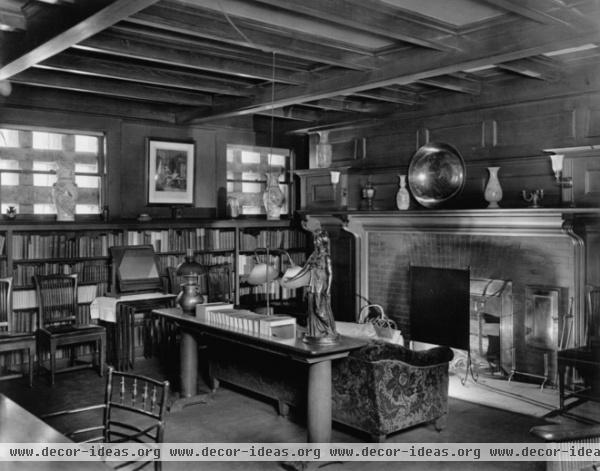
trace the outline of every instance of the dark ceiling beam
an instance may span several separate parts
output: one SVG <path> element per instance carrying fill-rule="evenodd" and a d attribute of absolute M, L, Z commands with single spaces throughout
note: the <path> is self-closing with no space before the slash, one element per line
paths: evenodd
<path fill-rule="evenodd" d="M 368 64 L 352 65 L 359 60 L 363 60 L 369 55 L 353 53 L 313 42 L 306 41 L 284 34 L 278 35 L 271 32 L 258 31 L 246 27 L 237 27 L 244 33 L 243 37 L 220 15 L 211 14 L 199 15 L 197 8 L 171 7 L 169 3 L 160 3 L 137 14 L 128 19 L 129 23 L 152 27 L 194 36 L 244 47 L 265 52 L 281 54 L 309 61 L 358 70 L 369 70 L 373 66 Z"/>
<path fill-rule="evenodd" d="M 204 76 L 199 74 L 173 70 L 154 66 L 148 66 L 104 59 L 90 58 L 70 53 L 64 53 L 48 59 L 41 63 L 36 67 L 93 76 L 125 80 L 139 83 L 207 92 L 238 96 L 250 95 L 251 90 L 247 87 L 248 83 Z"/>
<path fill-rule="evenodd" d="M 552 23 L 572 28 L 579 24 L 583 25 L 587 23 L 588 28 L 591 24 L 584 17 L 571 7 L 566 7 L 562 1 L 548 0 L 484 0 L 484 2 L 507 11 L 540 23 Z"/>
<path fill-rule="evenodd" d="M 195 121 L 199 118 L 204 121 L 255 113 L 267 109 L 342 95 L 356 94 L 367 90 L 394 85 L 405 85 L 421 80 L 454 73 L 487 65 L 515 60 L 585 43 L 592 43 L 600 41 L 600 32 L 597 28 L 575 32 L 552 26 L 534 24 L 526 30 L 519 24 L 511 27 L 504 27 L 501 32 L 495 30 L 478 32 L 470 36 L 472 43 L 470 51 L 451 54 L 445 54 L 439 51 L 411 51 L 406 53 L 404 60 L 391 63 L 378 70 L 368 72 L 348 71 L 343 74 L 334 74 L 300 87 L 287 86 L 277 91 L 273 100 L 270 93 L 260 92 L 255 97 L 253 106 L 245 107 L 206 115 L 202 112 L 183 113 L 177 117 L 178 122 Z"/>
<path fill-rule="evenodd" d="M 257 80 L 271 80 L 273 76 L 272 68 L 265 66 L 243 61 L 208 55 L 173 46 L 167 42 L 160 44 L 141 41 L 132 36 L 104 32 L 87 39 L 74 47 L 76 49 L 97 52 L 135 59 L 155 62 L 175 66 Z M 299 84 L 303 82 L 301 74 L 296 74 L 276 68 L 274 77 L 276 82 L 291 84 Z"/>
<path fill-rule="evenodd" d="M 402 41 L 411 44 L 434 49 L 449 51 L 457 48 L 458 39 L 454 36 L 423 24 L 417 24 L 400 17 L 397 11 L 391 15 L 384 3 L 374 8 L 370 5 L 364 5 L 352 4 L 344 0 L 304 0 L 300 2 L 289 0 L 259 0 L 260 3 L 298 13 L 356 30 L 378 35 L 396 41 Z"/>
<path fill-rule="evenodd" d="M 271 67 L 273 54 L 254 49 L 242 48 L 236 45 L 219 42 L 191 35 L 184 35 L 178 32 L 148 27 L 123 22 L 109 29 L 113 33 L 135 38 L 147 43 L 167 43 L 179 49 L 189 50 L 196 53 L 202 53 L 206 55 L 216 55 L 226 58 Z M 305 72 L 307 68 L 304 60 L 278 55 L 277 60 L 277 68 L 290 72 Z"/>
<path fill-rule="evenodd" d="M 115 0 L 113 3 L 88 17 L 71 27 L 48 40 L 36 46 L 0 68 L 0 80 L 9 78 L 14 75 L 35 65 L 42 61 L 103 30 L 108 27 L 153 4 L 159 0 Z"/>
<path fill-rule="evenodd" d="M 71 112 L 79 116 L 86 114 L 96 117 L 101 116 L 106 116 L 118 118 L 129 118 L 143 121 L 147 120 L 159 122 L 174 123 L 175 116 L 174 112 L 183 109 L 179 106 L 173 107 L 164 105 L 144 102 L 129 101 L 121 99 L 66 91 L 21 85 L 14 85 L 12 94 L 6 100 L 3 106 L 10 107 L 27 108 L 44 110 Z"/>
<path fill-rule="evenodd" d="M 75 0 L 36 0 L 39 2 L 51 4 L 73 4 L 77 1 Z"/>
<path fill-rule="evenodd" d="M 315 111 L 299 109 L 294 107 L 288 107 L 261 113 L 259 114 L 262 116 L 271 117 L 280 119 L 284 119 L 300 121 L 307 122 L 316 122 L 322 114 Z"/>
<path fill-rule="evenodd" d="M 417 82 L 433 87 L 473 95 L 479 95 L 481 92 L 481 83 L 475 80 L 445 75 L 447 76 L 441 76 L 420 80 Z"/>
<path fill-rule="evenodd" d="M 559 66 L 555 61 L 538 58 L 527 58 L 501 63 L 496 65 L 498 68 L 506 70 L 531 78 L 548 81 L 557 81 L 561 76 L 561 71 Z"/>
<path fill-rule="evenodd" d="M 26 20 L 21 8 L 21 3 L 15 0 L 4 0 L 0 6 L 0 30 L 9 31 L 13 31 L 24 30 L 26 27 Z"/>
<path fill-rule="evenodd" d="M 354 112 L 375 113 L 381 109 L 381 105 L 371 102 L 367 102 L 363 100 L 358 100 L 349 98 L 335 99 L 329 98 L 331 99 L 323 99 L 304 103 L 304 106 L 314 107 L 327 110 L 347 112 Z"/>
<path fill-rule="evenodd" d="M 190 106 L 213 106 L 212 96 L 182 90 L 161 88 L 125 81 L 119 81 L 98 77 L 84 76 L 77 74 L 31 68 L 12 77 L 11 82 L 19 84 L 88 93 L 156 103 L 158 102 Z"/>
<path fill-rule="evenodd" d="M 421 97 L 416 93 L 412 92 L 383 89 L 376 89 L 372 90 L 366 90 L 357 92 L 352 95 L 380 101 L 411 106 L 416 105 L 422 102 Z"/>

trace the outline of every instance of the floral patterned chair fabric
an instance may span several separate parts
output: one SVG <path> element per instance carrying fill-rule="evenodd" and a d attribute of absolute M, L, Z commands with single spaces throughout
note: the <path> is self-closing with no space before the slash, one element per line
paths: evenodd
<path fill-rule="evenodd" d="M 378 341 L 373 341 L 366 346 L 352 353 L 348 357 L 336 362 L 332 370 L 333 419 L 338 422 L 369 433 L 375 441 L 383 441 L 388 434 L 422 423 L 434 421 L 437 431 L 443 428 L 448 410 L 448 365 L 453 356 L 452 349 L 445 347 L 435 347 L 425 351 L 414 351 L 402 346 Z"/>

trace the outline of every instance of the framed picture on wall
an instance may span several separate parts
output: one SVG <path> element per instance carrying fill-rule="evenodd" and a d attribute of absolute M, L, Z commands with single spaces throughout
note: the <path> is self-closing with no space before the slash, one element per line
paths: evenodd
<path fill-rule="evenodd" d="M 148 204 L 181 205 L 190 205 L 194 203 L 194 171 L 195 143 L 191 141 L 177 141 L 148 138 L 146 143 L 147 155 L 147 176 Z"/>

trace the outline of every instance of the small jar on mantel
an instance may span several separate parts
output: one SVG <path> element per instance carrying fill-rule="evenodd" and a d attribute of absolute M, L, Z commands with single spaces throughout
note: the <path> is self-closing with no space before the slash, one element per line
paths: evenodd
<path fill-rule="evenodd" d="M 399 187 L 398 191 L 396 195 L 396 205 L 399 210 L 405 210 L 409 209 L 410 205 L 410 195 L 406 187 L 406 175 L 401 174 L 398 175 L 399 179 Z"/>

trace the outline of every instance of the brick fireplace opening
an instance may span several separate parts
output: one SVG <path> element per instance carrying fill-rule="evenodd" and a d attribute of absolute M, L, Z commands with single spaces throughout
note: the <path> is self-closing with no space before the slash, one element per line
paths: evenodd
<path fill-rule="evenodd" d="M 509 373 L 515 371 L 527 375 L 552 378 L 556 375 L 557 326 L 553 320 L 558 318 L 558 311 L 564 314 L 568 308 L 563 296 L 554 297 L 553 311 L 542 312 L 543 303 L 538 295 L 543 292 L 563 293 L 573 289 L 567 273 L 573 269 L 564 253 L 572 250 L 572 245 L 563 239 L 545 240 L 543 245 L 535 238 L 444 234 L 434 233 L 422 234 L 380 232 L 369 234 L 369 299 L 384 306 L 388 314 L 398 322 L 406 337 L 410 338 L 410 329 L 408 289 L 409 280 L 407 266 L 414 265 L 452 268 L 469 267 L 473 279 L 494 280 L 510 283 L 510 289 L 504 295 L 486 296 L 484 308 L 499 318 L 500 362 L 503 369 Z M 440 312 L 440 322 L 443 322 L 443 312 Z"/>

